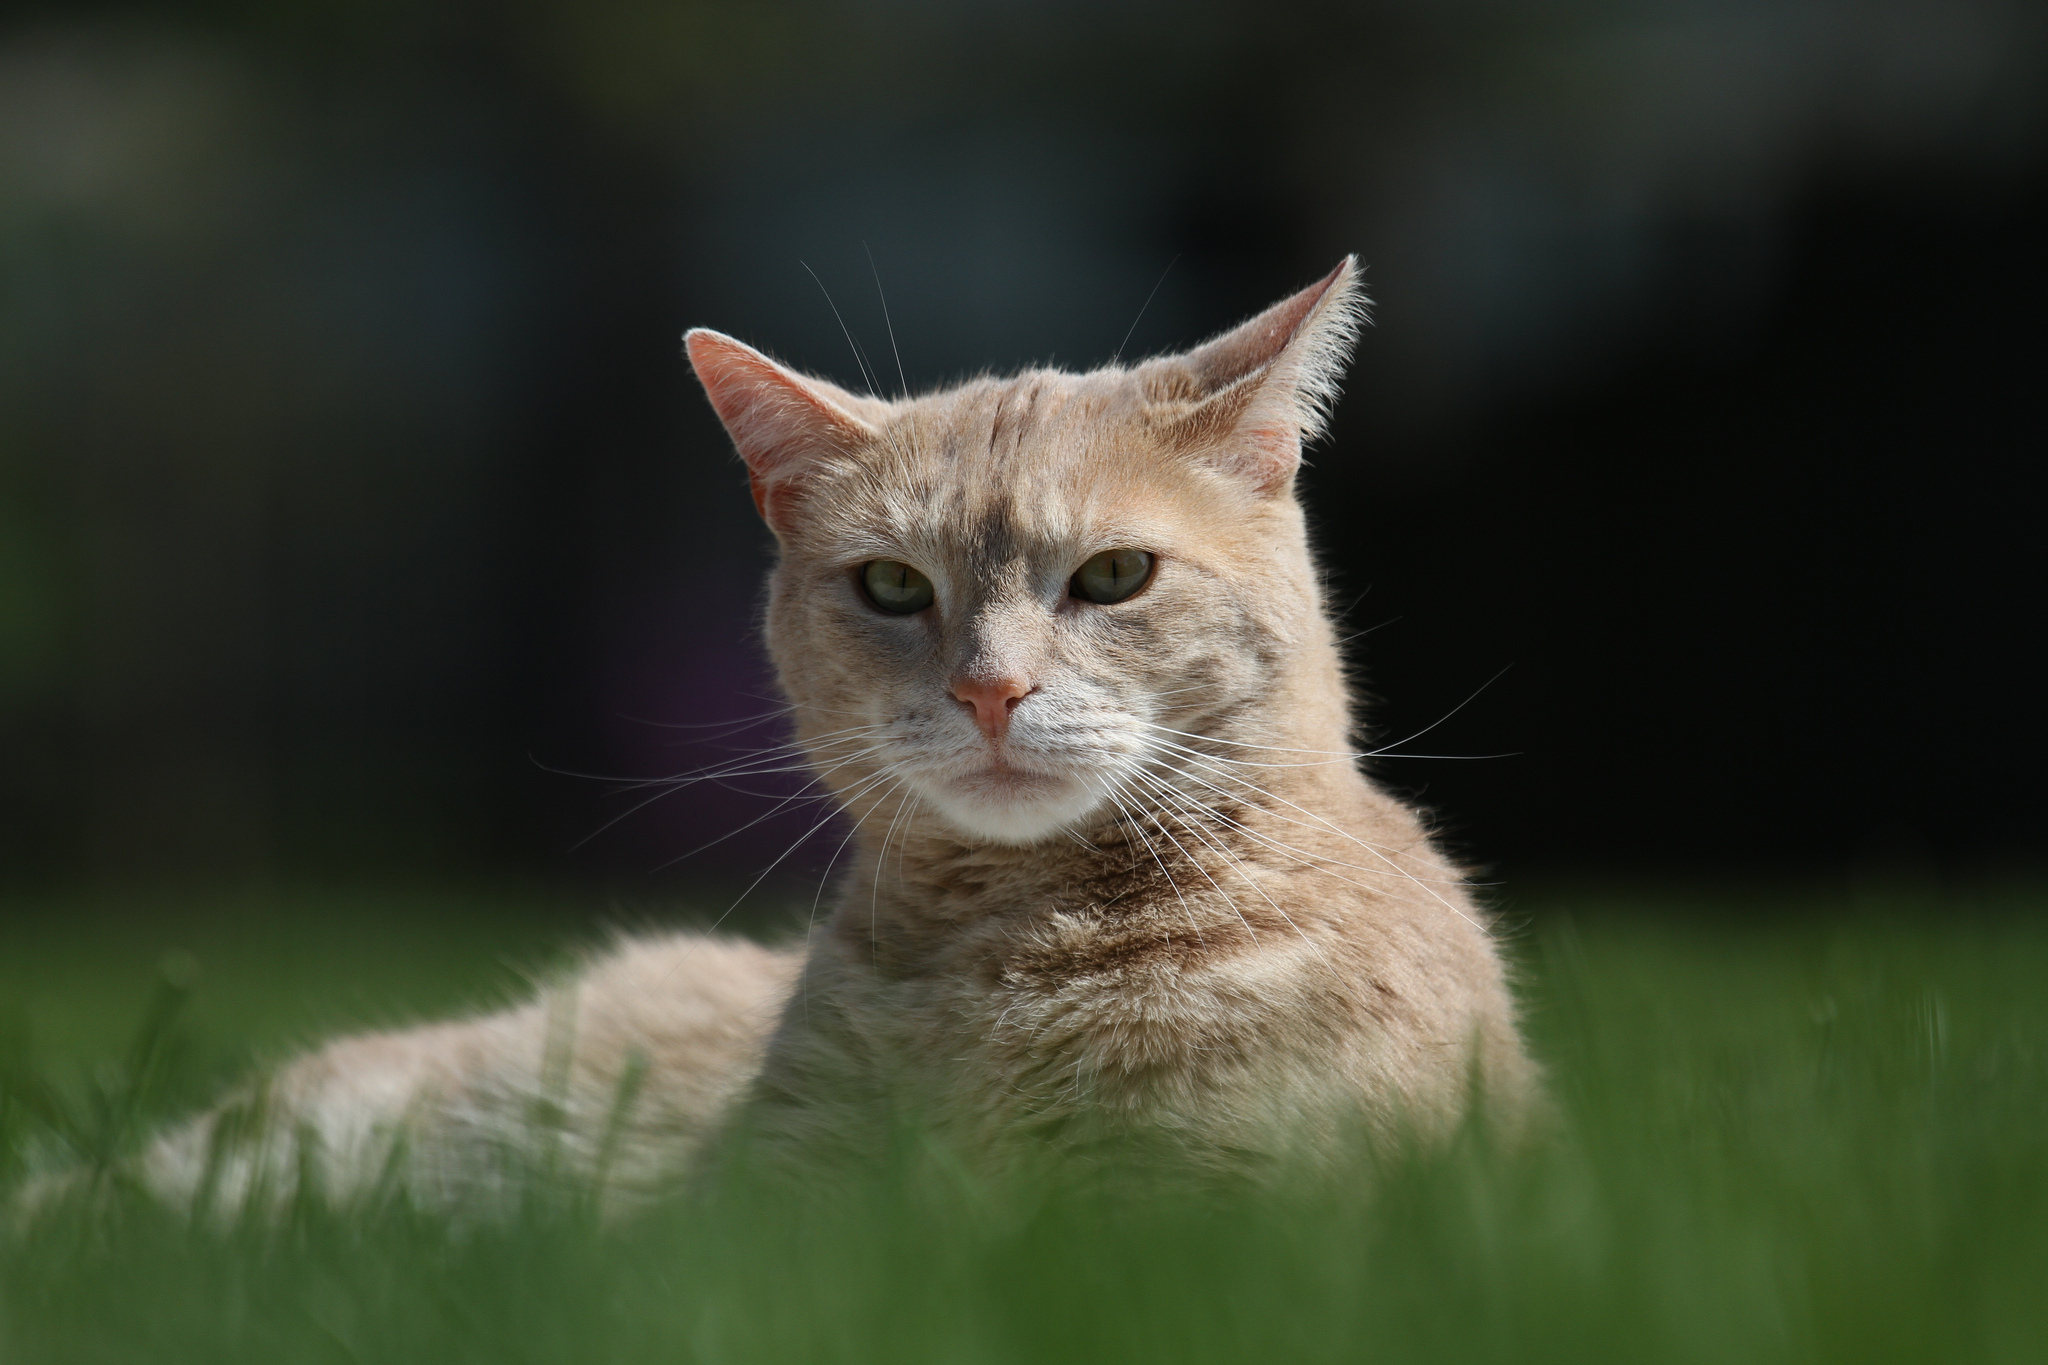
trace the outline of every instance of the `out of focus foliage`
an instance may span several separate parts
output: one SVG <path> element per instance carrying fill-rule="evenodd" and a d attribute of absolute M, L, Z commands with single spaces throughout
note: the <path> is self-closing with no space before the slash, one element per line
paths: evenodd
<path fill-rule="evenodd" d="M 0 1350 L 10 1362 L 356 1359 L 386 1361 L 1231 1361 L 2008 1362 L 2035 1360 L 2048 1320 L 2039 1286 L 2048 1269 L 2048 949 L 2036 890 L 1981 894 L 1871 884 L 1855 896 L 1578 896 L 1548 905 L 1520 944 L 1531 1025 L 1559 1105 L 1557 1129 L 1518 1154 L 1491 1150 L 1482 1135 L 1430 1160 L 1369 1155 L 1334 1188 L 1152 1202 L 978 1186 L 906 1147 L 903 1170 L 784 1203 L 729 1181 L 706 1198 L 600 1226 L 587 1190 L 536 1183 L 521 1207 L 447 1217 L 394 1204 L 337 1214 L 312 1202 L 241 1226 L 195 1225 L 107 1184 L 48 1204 L 31 1228 L 0 1227 Z M 303 934 L 217 963 L 192 991 L 195 1010 L 238 1001 L 239 1025 L 224 1036 L 196 1023 L 187 1049 L 79 1043 L 78 1025 L 100 1036 L 103 1009 L 76 1020 L 45 996 L 42 1077 L 62 1097 L 100 1096 L 115 1117 L 138 1109 L 136 1068 L 99 1059 L 204 1055 L 209 1038 L 254 1041 L 304 1009 L 281 985 L 336 1002 L 335 972 L 301 950 L 348 938 L 374 906 L 297 904 Z M 432 1005 L 483 957 L 470 956 L 436 983 L 402 952 L 358 977 L 358 1021 L 403 1004 Z M 107 968 L 94 933 L 40 932 L 47 967 L 132 991 L 127 1018 L 146 1014 L 148 963 Z M 18 1051 L 0 1059 L 0 1159 L 47 1146 L 45 1126 L 17 1104 L 27 1071 Z M 118 915 L 121 907 L 42 904 L 40 920 Z M 386 941 L 439 953 L 412 915 Z M 146 1120 L 190 1077 L 164 1076 Z M 268 1021 L 245 1007 L 260 995 L 280 1011 Z M 171 907 L 141 903 L 131 913 L 145 923 Z"/>

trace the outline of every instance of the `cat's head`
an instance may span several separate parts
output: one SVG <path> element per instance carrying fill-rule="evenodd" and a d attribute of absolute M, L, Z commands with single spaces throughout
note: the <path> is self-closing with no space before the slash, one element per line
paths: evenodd
<path fill-rule="evenodd" d="M 1159 780 L 1188 736 L 1253 725 L 1275 708 L 1343 701 L 1293 487 L 1303 443 L 1320 434 L 1366 304 L 1350 257 L 1325 279 L 1188 353 L 1078 375 L 1041 369 L 892 402 L 858 395 L 787 369 L 734 339 L 700 328 L 685 338 L 690 359 L 747 465 L 756 503 L 781 545 L 768 611 L 768 641 L 809 750 L 835 789 L 860 808 L 906 789 L 963 837 L 1022 845 L 1077 827 Z"/>

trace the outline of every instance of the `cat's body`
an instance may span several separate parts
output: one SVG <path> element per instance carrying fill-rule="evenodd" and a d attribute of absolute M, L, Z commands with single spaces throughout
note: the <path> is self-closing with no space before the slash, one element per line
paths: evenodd
<path fill-rule="evenodd" d="M 1350 700 L 1292 486 L 1302 440 L 1318 432 L 1361 307 L 1348 261 L 1326 280 L 1190 354 L 1080 375 L 1040 370 L 890 404 L 805 378 L 716 333 L 691 333 L 690 357 L 749 467 L 757 503 L 780 540 L 766 630 L 805 754 L 855 822 L 856 868 L 802 961 L 713 939 L 630 943 L 547 1002 L 483 1020 L 330 1045 L 280 1073 L 269 1130 L 317 1133 L 334 1184 L 360 1187 L 397 1134 L 435 1190 L 460 1190 L 537 1110 L 553 1114 L 563 1153 L 641 1183 L 688 1170 L 717 1130 L 734 1127 L 754 1162 L 797 1177 L 878 1160 L 896 1124 L 911 1119 L 987 1165 L 1130 1153 L 1190 1176 L 1246 1174 L 1331 1150 L 1346 1130 L 1444 1132 L 1467 1113 L 1477 1088 L 1511 1118 L 1534 1092 L 1497 953 L 1461 883 L 1411 812 L 1363 778 L 1350 748 Z M 161 1142 L 150 1158 L 159 1184 L 190 1191 L 218 1178 L 291 1180 L 289 1162 L 224 1157 L 212 1117 Z"/>
<path fill-rule="evenodd" d="M 801 996 L 787 1010 L 752 1096 L 747 1135 L 756 1159 L 800 1172 L 829 1158 L 872 1166 L 893 1114 L 914 1114 L 960 1150 L 1002 1166 L 1056 1155 L 1114 1159 L 1135 1138 L 1144 1155 L 1196 1175 L 1257 1175 L 1286 1160 L 1323 1157 L 1362 1126 L 1440 1136 L 1463 1114 L 1475 1079 L 1513 1109 L 1529 1084 L 1490 944 L 1406 812 L 1364 790 L 1306 793 L 1352 799 L 1303 809 L 1337 810 L 1336 831 L 1307 828 L 1241 806 L 1234 817 L 1303 853 L 1306 861 L 1250 843 L 1214 849 L 1170 818 L 1141 837 L 1105 838 L 1102 852 L 935 848 L 914 838 L 902 854 L 908 867 L 872 904 L 849 901 L 809 955 Z M 1360 835 L 1388 856 L 1360 858 Z M 1356 883 L 1331 890 L 1332 870 Z"/>

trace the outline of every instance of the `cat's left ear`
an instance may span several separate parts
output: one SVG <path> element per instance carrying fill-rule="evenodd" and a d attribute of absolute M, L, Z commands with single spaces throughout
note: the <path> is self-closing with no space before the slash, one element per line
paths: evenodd
<path fill-rule="evenodd" d="M 1173 389 L 1197 395 L 1192 406 L 1169 419 L 1173 443 L 1251 484 L 1262 495 L 1286 489 L 1299 466 L 1304 444 L 1323 435 L 1354 343 L 1369 309 L 1355 256 L 1346 256 L 1327 277 L 1186 354 L 1152 362 Z"/>

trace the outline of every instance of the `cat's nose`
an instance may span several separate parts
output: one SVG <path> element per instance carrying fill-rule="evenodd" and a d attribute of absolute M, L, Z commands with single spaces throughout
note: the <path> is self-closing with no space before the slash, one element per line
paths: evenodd
<path fill-rule="evenodd" d="M 984 735 L 993 740 L 1001 739 L 1007 728 L 1011 714 L 1022 700 L 1036 689 L 1029 683 L 1013 677 L 983 678 L 963 676 L 955 679 L 950 686 L 951 694 L 960 702 L 974 711 L 977 726 Z"/>

